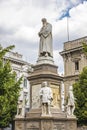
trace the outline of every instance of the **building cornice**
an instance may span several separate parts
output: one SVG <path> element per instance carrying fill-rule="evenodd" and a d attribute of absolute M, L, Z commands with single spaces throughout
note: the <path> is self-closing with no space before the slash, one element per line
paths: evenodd
<path fill-rule="evenodd" d="M 70 41 L 65 42 L 64 45 L 64 51 L 60 52 L 61 57 L 62 56 L 66 54 L 71 53 L 73 52 L 82 50 L 84 41 L 87 45 L 87 36 L 80 38 Z"/>
<path fill-rule="evenodd" d="M 70 77 L 70 79 L 75 77 L 79 77 L 79 74 L 73 74 L 75 75 L 71 75 L 63 76 L 65 77 L 62 79 L 66 80 L 64 79 L 69 79 Z"/>
<path fill-rule="evenodd" d="M 75 52 L 80 51 L 82 51 L 82 46 L 79 47 L 67 50 L 65 50 L 59 53 L 62 57 L 64 55 L 70 53 L 77 51 Z"/>
<path fill-rule="evenodd" d="M 25 61 L 14 58 L 6 56 L 4 56 L 4 59 L 7 60 L 12 61 L 10 62 L 22 65 L 29 65 L 30 67 L 31 64 Z"/>
<path fill-rule="evenodd" d="M 86 42 L 87 40 L 87 36 L 85 36 L 83 37 L 69 41 L 68 41 L 63 44 L 70 43 L 74 43 L 79 41 L 80 42 Z"/>

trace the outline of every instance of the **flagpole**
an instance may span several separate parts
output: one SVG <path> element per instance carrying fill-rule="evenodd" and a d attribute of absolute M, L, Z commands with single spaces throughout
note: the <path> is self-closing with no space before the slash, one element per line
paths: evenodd
<path fill-rule="evenodd" d="M 67 39 L 69 42 L 69 19 L 67 15 Z"/>

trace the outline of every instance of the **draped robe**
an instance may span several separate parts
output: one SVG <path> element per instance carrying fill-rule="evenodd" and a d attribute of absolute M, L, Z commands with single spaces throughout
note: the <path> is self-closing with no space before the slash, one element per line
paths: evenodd
<path fill-rule="evenodd" d="M 48 53 L 49 53 L 51 57 L 53 57 L 53 53 L 52 40 L 52 25 L 49 23 L 47 23 L 46 26 L 43 26 L 40 31 L 39 33 L 40 35 L 39 34 L 40 38 L 39 49 L 39 55 L 45 53 L 43 52 Z"/>

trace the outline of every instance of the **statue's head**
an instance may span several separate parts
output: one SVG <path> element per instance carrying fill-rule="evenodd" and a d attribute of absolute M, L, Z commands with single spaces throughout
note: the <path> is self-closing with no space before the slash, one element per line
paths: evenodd
<path fill-rule="evenodd" d="M 42 83 L 42 87 L 47 87 L 48 85 L 47 81 L 45 81 Z"/>
<path fill-rule="evenodd" d="M 46 18 L 42 18 L 42 20 L 41 20 L 44 24 L 45 22 L 46 24 L 47 20 Z"/>

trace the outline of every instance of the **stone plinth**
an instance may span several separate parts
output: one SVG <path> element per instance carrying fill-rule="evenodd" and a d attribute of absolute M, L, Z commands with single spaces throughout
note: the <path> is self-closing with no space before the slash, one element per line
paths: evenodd
<path fill-rule="evenodd" d="M 61 112 L 63 111 L 56 109 L 58 108 L 52 108 L 51 106 L 51 115 L 42 115 L 42 110 L 41 108 L 35 109 L 31 109 L 29 113 L 27 113 L 25 118 L 16 118 L 15 121 L 15 130 L 77 130 L 77 125 L 76 125 L 77 120 L 75 116 L 67 117 L 67 114 L 65 112 Z"/>
<path fill-rule="evenodd" d="M 26 116 L 25 118 L 20 118 L 22 119 L 16 118 L 15 123 L 15 130 L 77 130 L 76 122 L 76 118 L 75 117 L 67 118 L 66 114 L 62 112 L 58 112 L 58 110 L 52 109 L 51 108 L 52 115 L 41 116 L 41 109 L 32 109 Z"/>
<path fill-rule="evenodd" d="M 63 80 L 63 78 L 62 77 L 58 75 L 57 69 L 58 67 L 56 65 L 52 64 L 45 63 L 41 64 L 38 64 L 41 63 L 42 62 L 38 61 L 39 63 L 37 64 L 33 67 L 34 71 L 33 72 L 28 78 L 30 82 L 30 105 L 31 107 L 29 112 L 27 114 L 26 112 L 25 118 L 16 118 L 15 121 L 15 130 L 76 130 L 77 126 L 76 125 L 76 118 L 74 117 L 67 117 L 67 114 L 61 111 L 61 83 Z M 43 81 L 47 81 L 50 85 L 49 86 L 51 87 L 53 94 L 53 100 L 51 106 L 51 114 L 49 115 L 42 115 L 42 111 L 40 102 L 39 91 L 41 89 L 41 85 Z"/>
<path fill-rule="evenodd" d="M 40 64 L 54 64 L 53 58 L 51 57 L 39 57 L 37 61 L 38 66 Z"/>
<path fill-rule="evenodd" d="M 60 92 L 61 90 L 61 81 L 63 80 L 61 76 L 58 75 L 57 68 L 59 68 L 55 65 L 51 64 L 46 63 L 48 64 L 37 64 L 34 66 L 33 67 L 34 71 L 33 72 L 28 78 L 30 82 L 30 95 L 31 93 L 30 97 L 30 101 L 31 105 L 30 103 L 31 108 L 35 108 L 35 109 L 40 107 L 40 103 L 39 90 L 40 92 L 42 82 L 46 81 L 48 82 L 50 87 L 51 87 L 53 94 L 54 98 L 53 96 L 53 100 L 52 105 L 56 107 L 60 107 L 61 105 L 61 100 L 60 102 L 61 98 Z"/>

